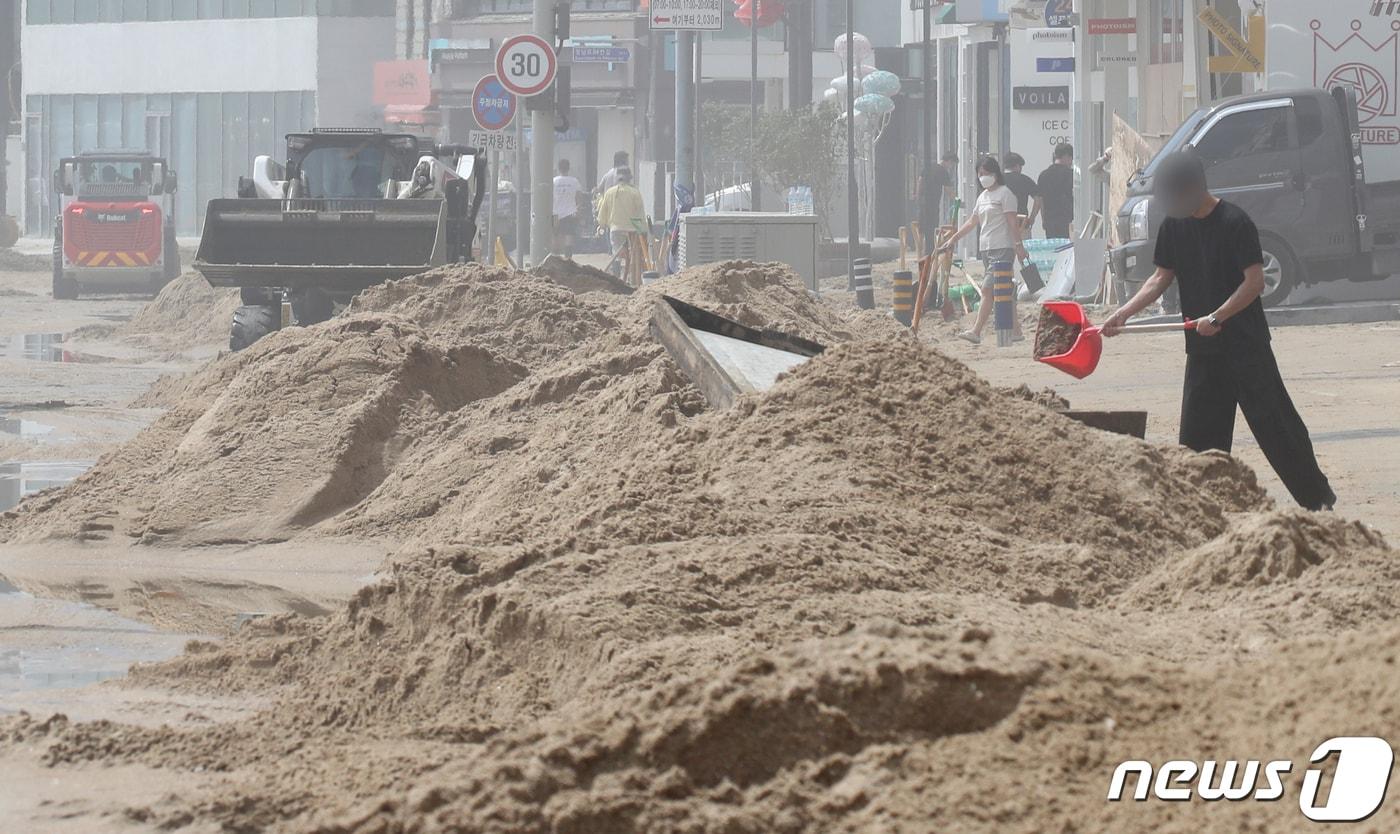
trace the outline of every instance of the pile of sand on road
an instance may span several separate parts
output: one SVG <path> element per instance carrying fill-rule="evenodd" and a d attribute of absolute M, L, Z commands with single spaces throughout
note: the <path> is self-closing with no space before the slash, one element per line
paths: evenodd
<path fill-rule="evenodd" d="M 11 721 L 10 737 L 47 744 L 51 763 L 124 761 L 232 772 L 232 778 L 128 813 L 159 826 L 330 832 L 1140 831 L 1281 830 L 1297 822 L 1292 804 L 1108 804 L 1102 800 L 1115 763 L 1128 759 L 1306 757 L 1326 735 L 1400 733 L 1394 704 L 1395 554 L 1376 533 L 1339 518 L 1276 511 L 1242 463 L 1096 432 L 986 383 L 962 365 L 871 320 L 812 300 L 783 267 L 729 263 L 692 271 L 629 297 L 575 296 L 538 278 L 475 266 L 438 270 L 364 295 L 348 320 L 284 332 L 204 371 L 169 415 L 66 492 L 20 511 L 3 530 L 13 539 L 73 534 L 93 506 L 171 506 L 177 490 L 207 490 L 200 514 L 167 512 L 160 532 L 133 515 L 115 528 L 193 541 L 276 521 L 263 536 L 331 534 L 402 543 L 384 579 L 325 621 L 282 616 L 256 621 L 224 646 L 196 645 L 183 658 L 137 672 L 139 683 L 277 694 L 278 706 L 252 720 L 200 730 Z M 712 413 L 646 328 L 660 292 L 831 344 L 830 349 L 732 410 Z M 240 413 L 228 395 L 269 399 Z M 307 466 L 274 502 L 267 493 Z M 1373 821 L 1393 828 L 1398 813 L 1387 809 Z"/>
<path fill-rule="evenodd" d="M 186 272 L 163 288 L 153 300 L 114 330 L 114 335 L 139 343 L 168 350 L 183 350 L 203 345 L 226 346 L 232 317 L 240 302 L 237 289 L 214 288 L 197 272 Z"/>

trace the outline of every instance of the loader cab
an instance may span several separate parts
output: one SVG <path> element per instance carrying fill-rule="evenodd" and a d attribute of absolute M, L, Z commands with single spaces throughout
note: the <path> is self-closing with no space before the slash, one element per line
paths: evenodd
<path fill-rule="evenodd" d="M 409 180 L 420 155 L 419 138 L 406 134 L 385 134 L 376 130 L 338 129 L 288 135 L 288 178 L 298 178 L 304 187 L 304 196 L 319 199 L 378 199 L 384 197 L 388 182 Z"/>

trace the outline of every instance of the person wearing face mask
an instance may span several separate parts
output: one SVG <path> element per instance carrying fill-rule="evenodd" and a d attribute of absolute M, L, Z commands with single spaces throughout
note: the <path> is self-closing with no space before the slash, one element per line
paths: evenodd
<path fill-rule="evenodd" d="M 1154 191 L 1168 215 L 1159 232 L 1154 257 L 1156 270 L 1140 291 L 1107 320 L 1101 330 L 1108 337 L 1117 335 L 1130 318 L 1155 302 L 1175 281 L 1179 287 L 1183 315 L 1197 323 L 1194 331 L 1186 330 L 1186 364 L 1179 443 L 1196 451 L 1231 451 L 1237 407 L 1241 411 L 1262 451 L 1295 500 L 1306 509 L 1331 510 L 1337 498 L 1319 467 L 1308 432 L 1287 391 L 1272 350 L 1268 324 L 1260 298 L 1265 286 L 1262 251 L 1257 227 L 1244 210 L 1209 193 L 1204 163 L 1191 151 L 1173 153 L 1161 161 L 1154 177 Z"/>
<path fill-rule="evenodd" d="M 959 239 L 978 230 L 979 250 L 987 272 L 981 290 L 981 301 L 976 322 L 972 329 L 958 334 L 960 338 L 977 344 L 992 312 L 992 290 L 995 274 L 999 271 L 1010 271 L 1015 258 L 1029 260 L 1022 242 L 1022 229 L 1018 218 L 1019 200 L 1006 183 L 1000 163 L 993 156 L 985 156 L 979 160 L 977 170 L 979 183 L 983 189 L 968 219 L 940 249 L 940 253 L 950 251 Z M 1015 340 L 1023 339 L 1020 323 L 1016 318 Z"/>

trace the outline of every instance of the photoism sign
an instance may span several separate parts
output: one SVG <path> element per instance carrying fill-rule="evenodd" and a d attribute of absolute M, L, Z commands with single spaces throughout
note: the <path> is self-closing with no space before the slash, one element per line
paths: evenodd
<path fill-rule="evenodd" d="M 551 45 L 538 36 L 526 34 L 512 37 L 503 43 L 496 56 L 496 75 L 507 90 L 523 97 L 535 96 L 545 91 L 554 82 L 557 71 L 557 57 Z"/>
<path fill-rule="evenodd" d="M 684 30 L 705 31 L 718 31 L 723 29 L 724 21 L 723 0 L 651 0 L 648 18 L 651 30 L 668 31 Z"/>

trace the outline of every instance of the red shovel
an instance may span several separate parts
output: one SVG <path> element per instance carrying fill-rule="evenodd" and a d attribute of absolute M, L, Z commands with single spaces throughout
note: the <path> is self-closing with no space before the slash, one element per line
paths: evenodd
<path fill-rule="evenodd" d="M 1041 334 L 1052 315 L 1078 332 L 1072 345 L 1066 352 L 1042 356 L 1037 354 L 1036 359 L 1082 380 L 1094 372 L 1100 362 L 1103 346 L 1103 338 L 1101 328 L 1090 323 L 1082 306 L 1076 302 L 1062 301 L 1044 302 L 1035 344 L 1041 345 Z M 1121 328 L 1120 333 L 1149 333 L 1176 332 L 1195 329 L 1197 323 L 1193 320 L 1155 324 L 1128 325 Z"/>

